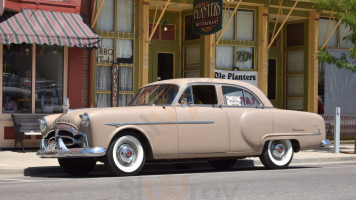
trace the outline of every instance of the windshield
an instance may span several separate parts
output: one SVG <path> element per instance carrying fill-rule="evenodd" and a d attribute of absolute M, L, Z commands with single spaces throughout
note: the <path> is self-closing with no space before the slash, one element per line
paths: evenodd
<path fill-rule="evenodd" d="M 154 85 L 142 88 L 141 88 L 136 96 L 133 100 L 130 105 L 132 106 L 141 105 L 163 105 L 172 104 L 173 101 L 177 94 L 179 89 L 178 86 L 174 85 Z"/>

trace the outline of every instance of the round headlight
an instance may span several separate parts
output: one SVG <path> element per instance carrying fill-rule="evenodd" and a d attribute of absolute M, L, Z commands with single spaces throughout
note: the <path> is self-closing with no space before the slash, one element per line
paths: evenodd
<path fill-rule="evenodd" d="M 39 120 L 40 128 L 40 129 L 42 132 L 45 131 L 45 130 L 47 126 L 47 122 L 45 118 L 43 118 Z"/>
<path fill-rule="evenodd" d="M 84 127 L 88 127 L 89 125 L 89 115 L 86 113 L 82 114 L 84 115 L 80 115 L 81 121 L 81 125 Z"/>

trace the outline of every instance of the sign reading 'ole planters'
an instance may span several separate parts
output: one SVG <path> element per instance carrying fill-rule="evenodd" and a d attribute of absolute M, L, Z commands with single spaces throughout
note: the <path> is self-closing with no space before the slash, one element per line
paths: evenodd
<path fill-rule="evenodd" d="M 222 0 L 194 0 L 193 7 L 193 32 L 197 34 L 204 35 L 208 35 L 216 32 L 220 30 L 221 30 L 222 26 Z"/>

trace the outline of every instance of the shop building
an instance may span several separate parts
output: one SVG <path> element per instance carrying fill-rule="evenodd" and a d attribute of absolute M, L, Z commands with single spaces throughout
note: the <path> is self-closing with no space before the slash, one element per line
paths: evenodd
<path fill-rule="evenodd" d="M 269 98 L 274 106 L 278 108 L 318 112 L 318 100 L 323 95 L 318 93 L 323 90 L 323 71 L 319 71 L 319 64 L 315 54 L 320 48 L 345 49 L 350 48 L 350 44 L 342 40 L 348 30 L 344 25 L 340 24 L 336 14 L 326 11 L 317 11 L 314 7 L 313 1 L 309 0 L 267 0 L 263 1 L 247 0 L 223 1 L 223 21 L 222 30 L 214 34 L 208 35 L 195 35 L 192 30 L 193 16 L 193 0 L 169 0 L 165 1 L 133 0 L 97 0 L 94 10 L 98 19 L 93 21 L 95 29 L 99 35 L 103 37 L 103 48 L 96 50 L 93 107 L 107 106 L 121 105 L 126 105 L 138 88 L 149 82 L 172 78 L 195 77 L 220 77 L 223 72 L 228 77 L 250 81 L 257 85 Z M 113 79 L 112 70 L 113 64 L 119 71 L 117 80 Z M 118 94 L 112 90 L 112 82 L 119 82 Z"/>
<path fill-rule="evenodd" d="M 323 47 L 337 51 L 344 51 L 352 46 L 341 39 L 348 33 L 348 29 L 340 23 L 336 13 L 332 13 L 328 11 L 319 11 L 314 8 L 313 0 L 239 0 L 223 1 L 221 10 L 222 16 L 222 30 L 209 35 L 194 34 L 192 26 L 194 22 L 193 0 L 100 0 L 78 1 L 78 5 L 72 13 L 80 13 L 86 15 L 90 25 L 103 40 L 100 48 L 92 50 L 77 48 L 64 48 L 63 55 L 68 51 L 68 70 L 71 71 L 70 62 L 82 61 L 81 69 L 78 64 L 73 68 L 74 72 L 69 74 L 68 78 L 67 95 L 64 91 L 62 96 L 81 100 L 81 104 L 77 107 L 106 107 L 127 105 L 140 87 L 150 82 L 173 78 L 195 77 L 228 78 L 239 80 L 248 81 L 257 86 L 266 94 L 276 108 L 301 110 L 318 113 L 318 109 L 323 102 L 324 90 L 324 74 L 323 65 L 319 64 L 315 54 Z M 72 90 L 70 76 L 74 73 L 81 78 L 81 83 Z M 3 127 L 11 126 L 10 115 L 2 112 Z M 83 57 L 71 58 L 70 51 L 77 52 Z M 0 146 L 12 146 L 11 140 L 6 140 Z M 76 98 L 76 91 L 81 90 L 81 98 Z M 2 136 L 0 127 L 0 141 L 4 141 Z M 5 44 L 1 49 L 7 49 Z M 31 110 L 35 115 L 36 109 Z M 77 77 L 72 81 L 79 81 Z M 73 91 L 73 96 L 69 95 Z"/>
<path fill-rule="evenodd" d="M 1 101 L 2 108 L 0 116 L 0 148 L 14 147 L 14 129 L 11 114 L 32 115 L 41 114 L 62 113 L 63 98 L 69 97 L 72 108 L 89 107 L 89 87 L 90 51 L 100 45 L 101 37 L 97 35 L 85 21 L 89 21 L 92 13 L 92 4 L 86 1 L 75 0 L 71 1 L 30 1 L 8 0 L 5 4 L 5 10 L 0 18 L 0 70 L 2 75 L 0 79 Z M 37 147 L 41 136 L 27 136 L 24 142 L 25 147 Z"/>

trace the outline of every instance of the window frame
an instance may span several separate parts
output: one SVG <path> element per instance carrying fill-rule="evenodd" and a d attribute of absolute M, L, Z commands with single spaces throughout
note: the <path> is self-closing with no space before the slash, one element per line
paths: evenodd
<path fill-rule="evenodd" d="M 234 68 L 239 67 L 236 65 L 237 55 L 237 49 L 240 47 L 253 48 L 253 53 L 252 68 L 250 69 L 241 69 L 238 71 L 254 71 L 258 70 L 256 65 L 257 61 L 256 51 L 258 47 L 257 36 L 257 30 L 256 28 L 257 24 L 258 12 L 258 8 L 252 7 L 254 8 L 242 8 L 237 10 L 237 12 L 242 11 L 254 12 L 253 13 L 253 40 L 251 41 L 238 40 L 237 37 L 237 13 L 235 13 L 234 18 L 234 39 L 232 40 L 225 39 L 221 39 L 215 48 L 215 57 L 216 59 L 217 50 L 217 46 L 228 46 L 233 47 L 233 64 L 232 68 L 217 68 L 216 61 L 215 59 L 215 70 L 222 70 L 233 71 L 233 68 Z M 217 32 L 214 37 L 216 41 L 219 36 L 218 32 Z M 224 7 L 225 11 L 226 7 Z M 232 9 L 234 8 L 229 8 Z"/>
<path fill-rule="evenodd" d="M 97 107 L 97 94 L 112 94 L 112 90 L 97 90 L 96 86 L 97 78 L 98 78 L 96 72 L 97 66 L 108 67 L 113 67 L 113 64 L 117 64 L 121 67 L 132 67 L 133 80 L 132 91 L 120 91 L 119 89 L 118 95 L 131 95 L 131 99 L 135 97 L 134 93 L 136 86 L 135 79 L 136 69 L 135 56 L 136 58 L 135 52 L 136 38 L 135 40 L 136 26 L 136 15 L 136 11 L 135 7 L 137 3 L 137 0 L 133 0 L 133 32 L 129 33 L 130 32 L 118 32 L 117 29 L 118 17 L 117 8 L 119 1 L 114 0 L 114 24 L 113 31 L 97 31 L 98 23 L 96 23 L 95 28 L 96 33 L 104 39 L 114 39 L 113 54 L 114 54 L 113 63 L 101 63 L 96 61 L 98 61 L 97 57 L 98 49 L 95 49 L 95 53 L 94 76 L 94 86 L 93 91 L 94 89 L 93 101 L 94 107 Z M 118 40 L 132 40 L 132 53 L 133 63 L 117 63 L 117 44 Z M 98 12 L 98 6 L 96 6 L 95 14 Z M 100 12 L 104 12 L 103 10 Z M 112 101 L 111 106 L 112 108 Z"/>

